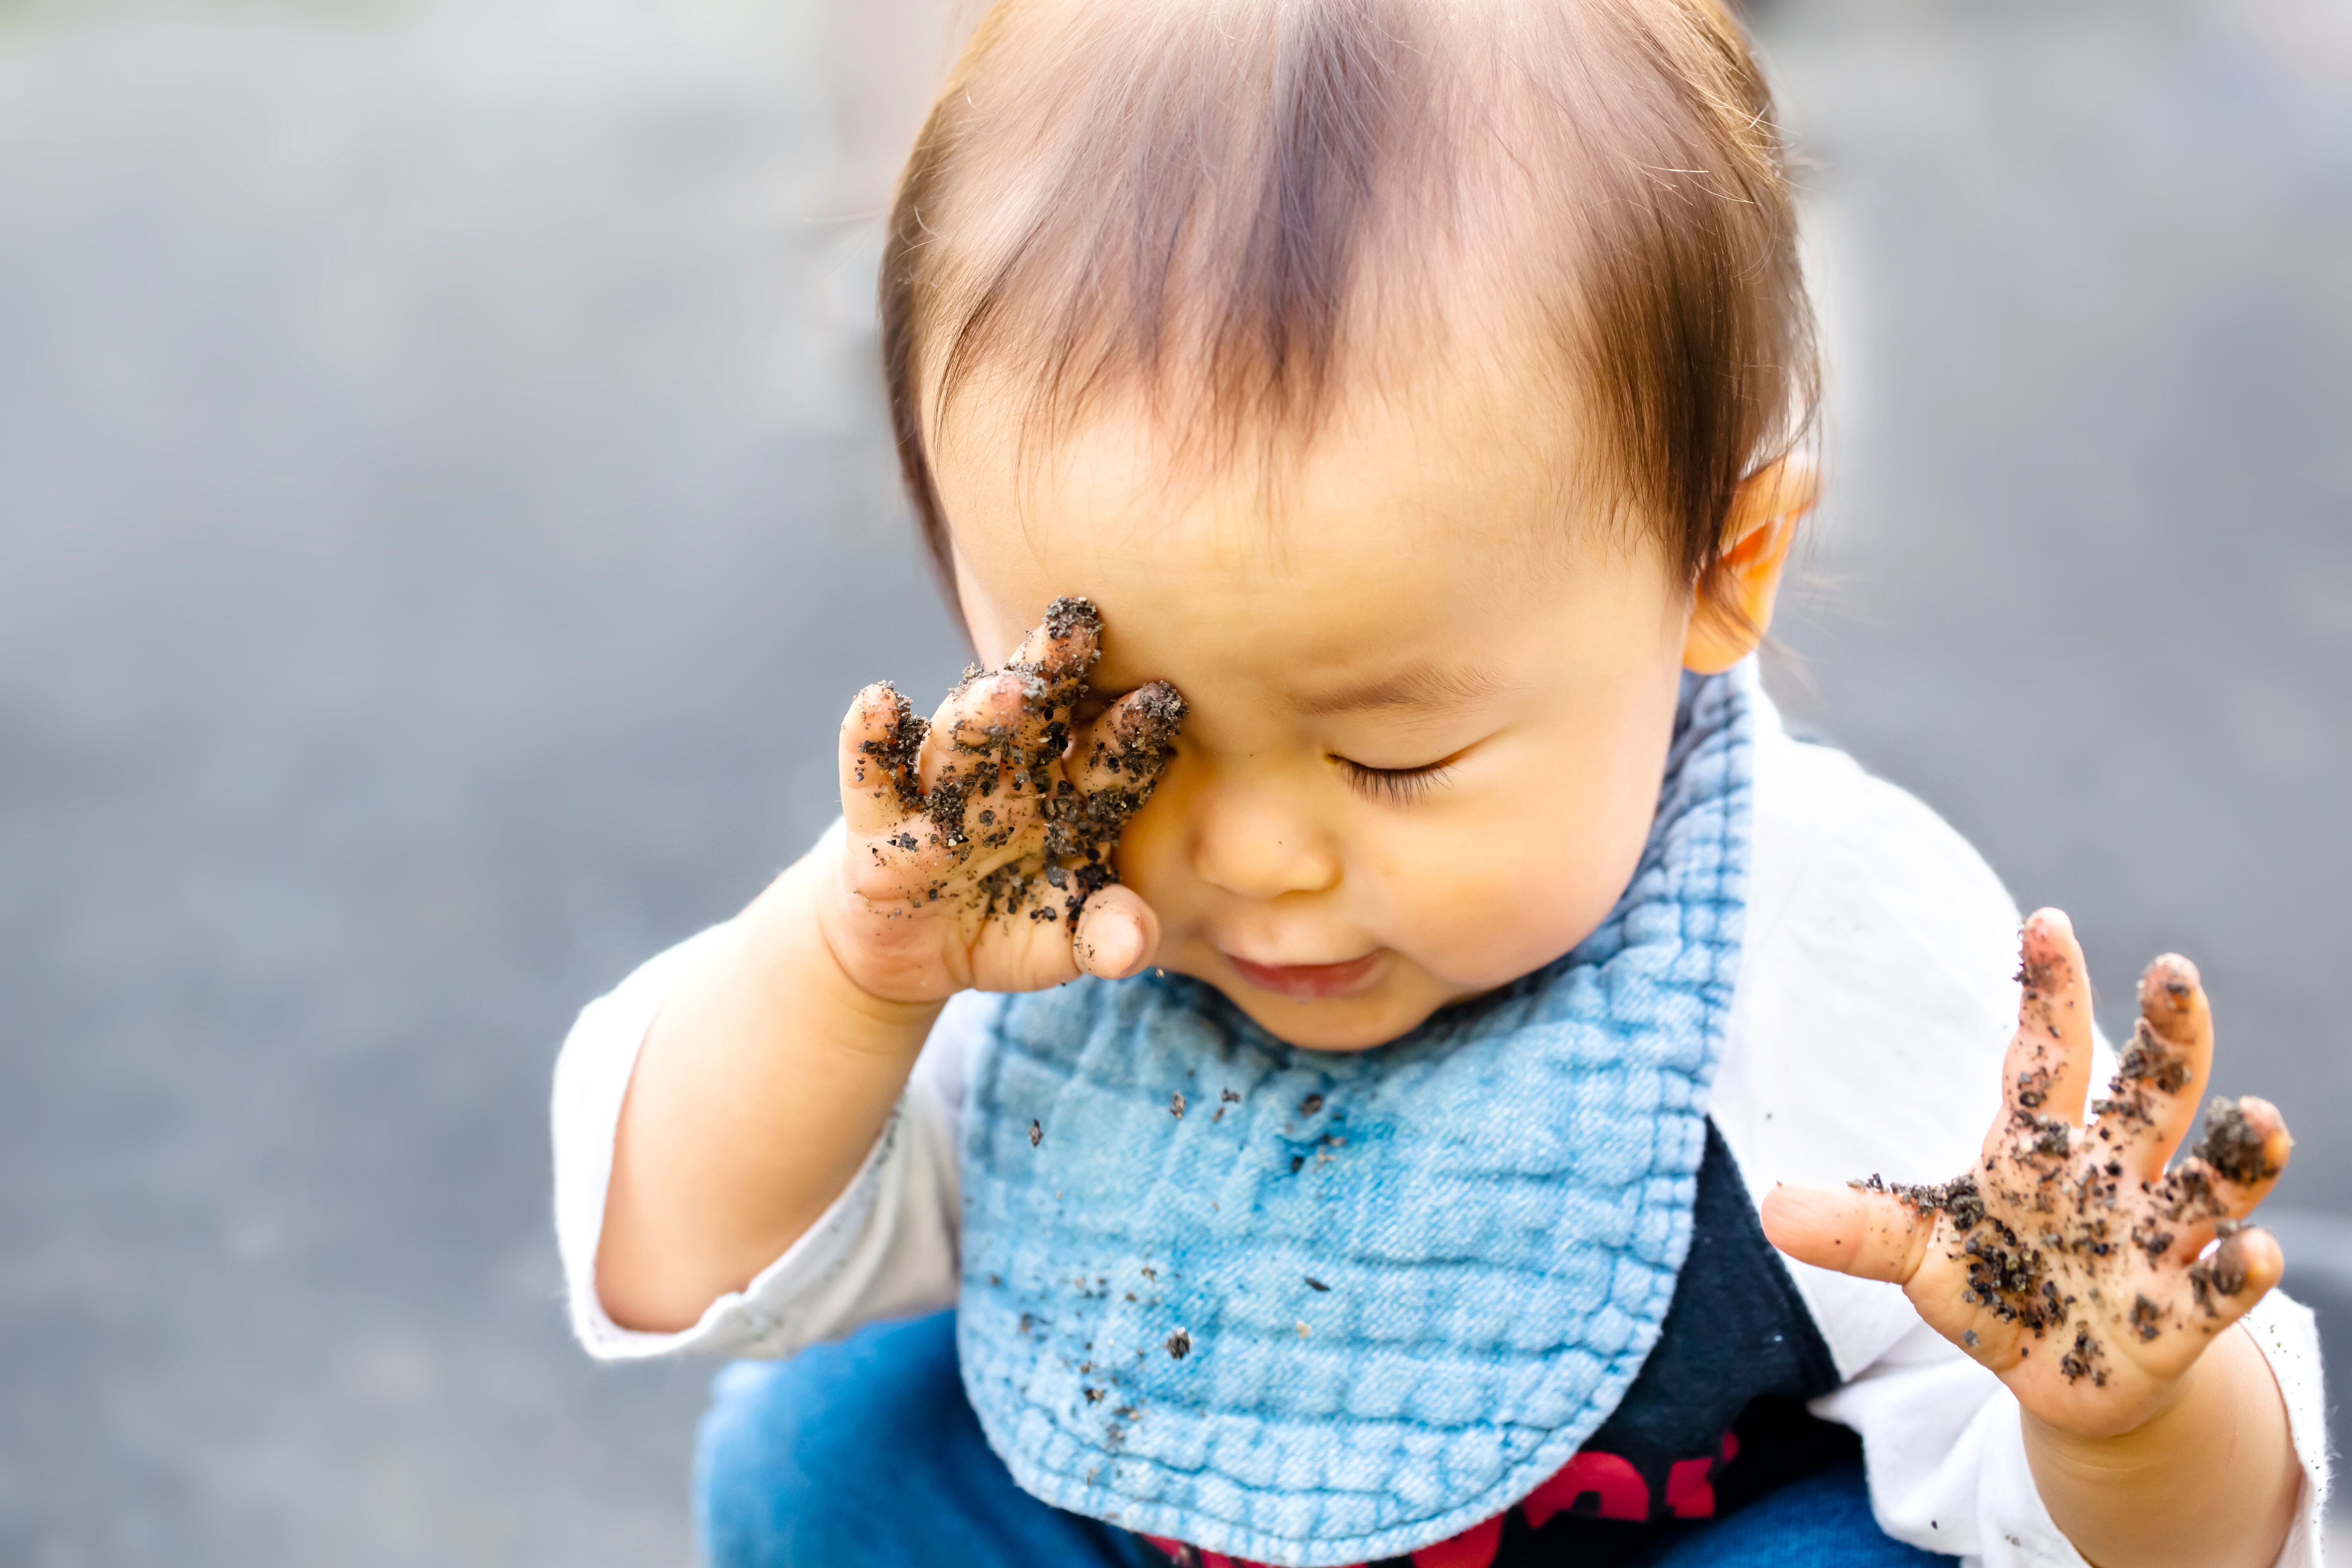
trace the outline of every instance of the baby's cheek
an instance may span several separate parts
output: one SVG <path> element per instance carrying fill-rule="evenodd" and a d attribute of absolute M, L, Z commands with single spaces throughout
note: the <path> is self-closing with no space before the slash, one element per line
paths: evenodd
<path fill-rule="evenodd" d="M 1613 907 L 1638 859 L 1641 839 L 1635 837 L 1629 853 L 1614 843 L 1574 839 L 1552 826 L 1545 830 L 1497 828 L 1473 833 L 1451 842 L 1427 844 L 1416 854 L 1387 855 L 1391 944 L 1450 987 L 1468 994 L 1508 983 L 1564 955 L 1592 932 Z"/>
<path fill-rule="evenodd" d="M 1481 885 L 1454 884 L 1443 895 L 1422 900 L 1407 918 L 1415 929 L 1391 942 L 1451 988 L 1468 994 L 1503 984 L 1544 966 L 1574 948 L 1592 930 L 1608 905 L 1592 913 L 1558 900 L 1530 899 L 1518 878 L 1496 878 Z"/>

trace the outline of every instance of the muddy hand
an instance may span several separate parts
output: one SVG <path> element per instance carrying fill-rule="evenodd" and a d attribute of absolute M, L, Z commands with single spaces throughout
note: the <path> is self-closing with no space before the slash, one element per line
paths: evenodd
<path fill-rule="evenodd" d="M 2284 1257 L 2271 1234 L 2243 1223 L 2284 1170 L 2292 1142 L 2277 1110 L 2259 1099 L 2213 1102 L 2205 1134 L 2189 1156 L 2168 1169 L 2168 1157 L 2192 1130 L 2212 1058 L 2211 1016 L 2194 965 L 2173 954 L 2157 959 L 2140 979 L 2140 1018 L 2106 1095 L 2084 1111 L 2093 1056 L 2091 1004 L 2081 950 L 2063 914 L 2042 910 L 2024 928 L 2021 1020 L 2004 1067 L 2004 1106 L 1974 1170 L 1937 1187 L 1886 1187 L 1874 1177 L 1842 1193 L 1783 1186 L 1767 1199 L 1762 1218 L 1772 1241 L 1795 1258 L 1850 1274 L 1899 1283 L 1927 1322 L 2002 1378 L 2030 1412 L 2060 1429 L 2095 1438 L 2130 1431 L 2154 1415 L 2214 1336 L 2248 1311 L 2282 1276 Z"/>
<path fill-rule="evenodd" d="M 887 682 L 861 691 L 843 725 L 839 767 L 846 831 L 839 896 L 821 916 L 828 941 L 852 978 L 874 995 L 898 1001 L 933 1000 L 964 988 L 1020 992 L 1058 984 L 1085 973 L 1118 978 L 1150 963 L 1159 940 L 1156 917 L 1133 891 L 1119 886 L 1110 857 L 1127 819 L 1150 798 L 1184 719 L 1183 699 L 1162 681 L 1127 693 L 1083 727 L 1076 719 L 1098 651 L 1101 619 L 1086 599 L 1057 599 L 1001 670 L 971 670 L 928 724 Z"/>

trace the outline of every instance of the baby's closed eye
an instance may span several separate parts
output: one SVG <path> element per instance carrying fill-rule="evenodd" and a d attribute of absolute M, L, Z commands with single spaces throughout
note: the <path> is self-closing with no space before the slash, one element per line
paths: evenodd
<path fill-rule="evenodd" d="M 1423 801 L 1449 781 L 1452 767 L 1459 753 L 1429 763 L 1405 767 L 1377 767 L 1333 754 L 1329 758 L 1351 787 L 1370 798 L 1404 806 Z"/>

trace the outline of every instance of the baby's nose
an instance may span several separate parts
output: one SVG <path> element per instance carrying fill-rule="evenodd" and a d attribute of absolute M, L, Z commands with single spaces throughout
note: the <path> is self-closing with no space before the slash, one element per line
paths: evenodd
<path fill-rule="evenodd" d="M 1276 788 L 1251 787 L 1234 781 L 1205 791 L 1195 802 L 1194 871 L 1205 881 L 1237 897 L 1271 900 L 1287 893 L 1326 891 L 1339 884 L 1343 858 L 1331 837 L 1303 805 Z"/>

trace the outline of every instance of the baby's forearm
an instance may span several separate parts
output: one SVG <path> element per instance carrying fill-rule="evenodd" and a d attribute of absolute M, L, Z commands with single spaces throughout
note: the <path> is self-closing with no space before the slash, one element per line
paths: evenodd
<path fill-rule="evenodd" d="M 713 1299 L 744 1286 L 808 1228 L 856 1175 L 905 1084 L 940 1004 L 883 1002 L 857 987 L 841 969 L 819 928 L 815 901 L 839 849 L 827 846 L 786 871 L 724 931 L 669 997 L 646 1038 L 620 1117 L 597 1268 L 598 1292 L 607 1312 L 625 1328 L 671 1332 L 692 1325 Z"/>
<path fill-rule="evenodd" d="M 2270 1568 L 2291 1527 L 2302 1480 L 2283 1399 L 2263 1354 L 2242 1326 L 2221 1333 L 2182 1380 L 2178 1401 L 2134 1431 L 2112 1438 L 2090 1439 L 2066 1434 L 2027 1414 L 2022 1417 L 2027 1451 L 2035 1481 L 2053 1521 L 2095 1568 Z"/>

